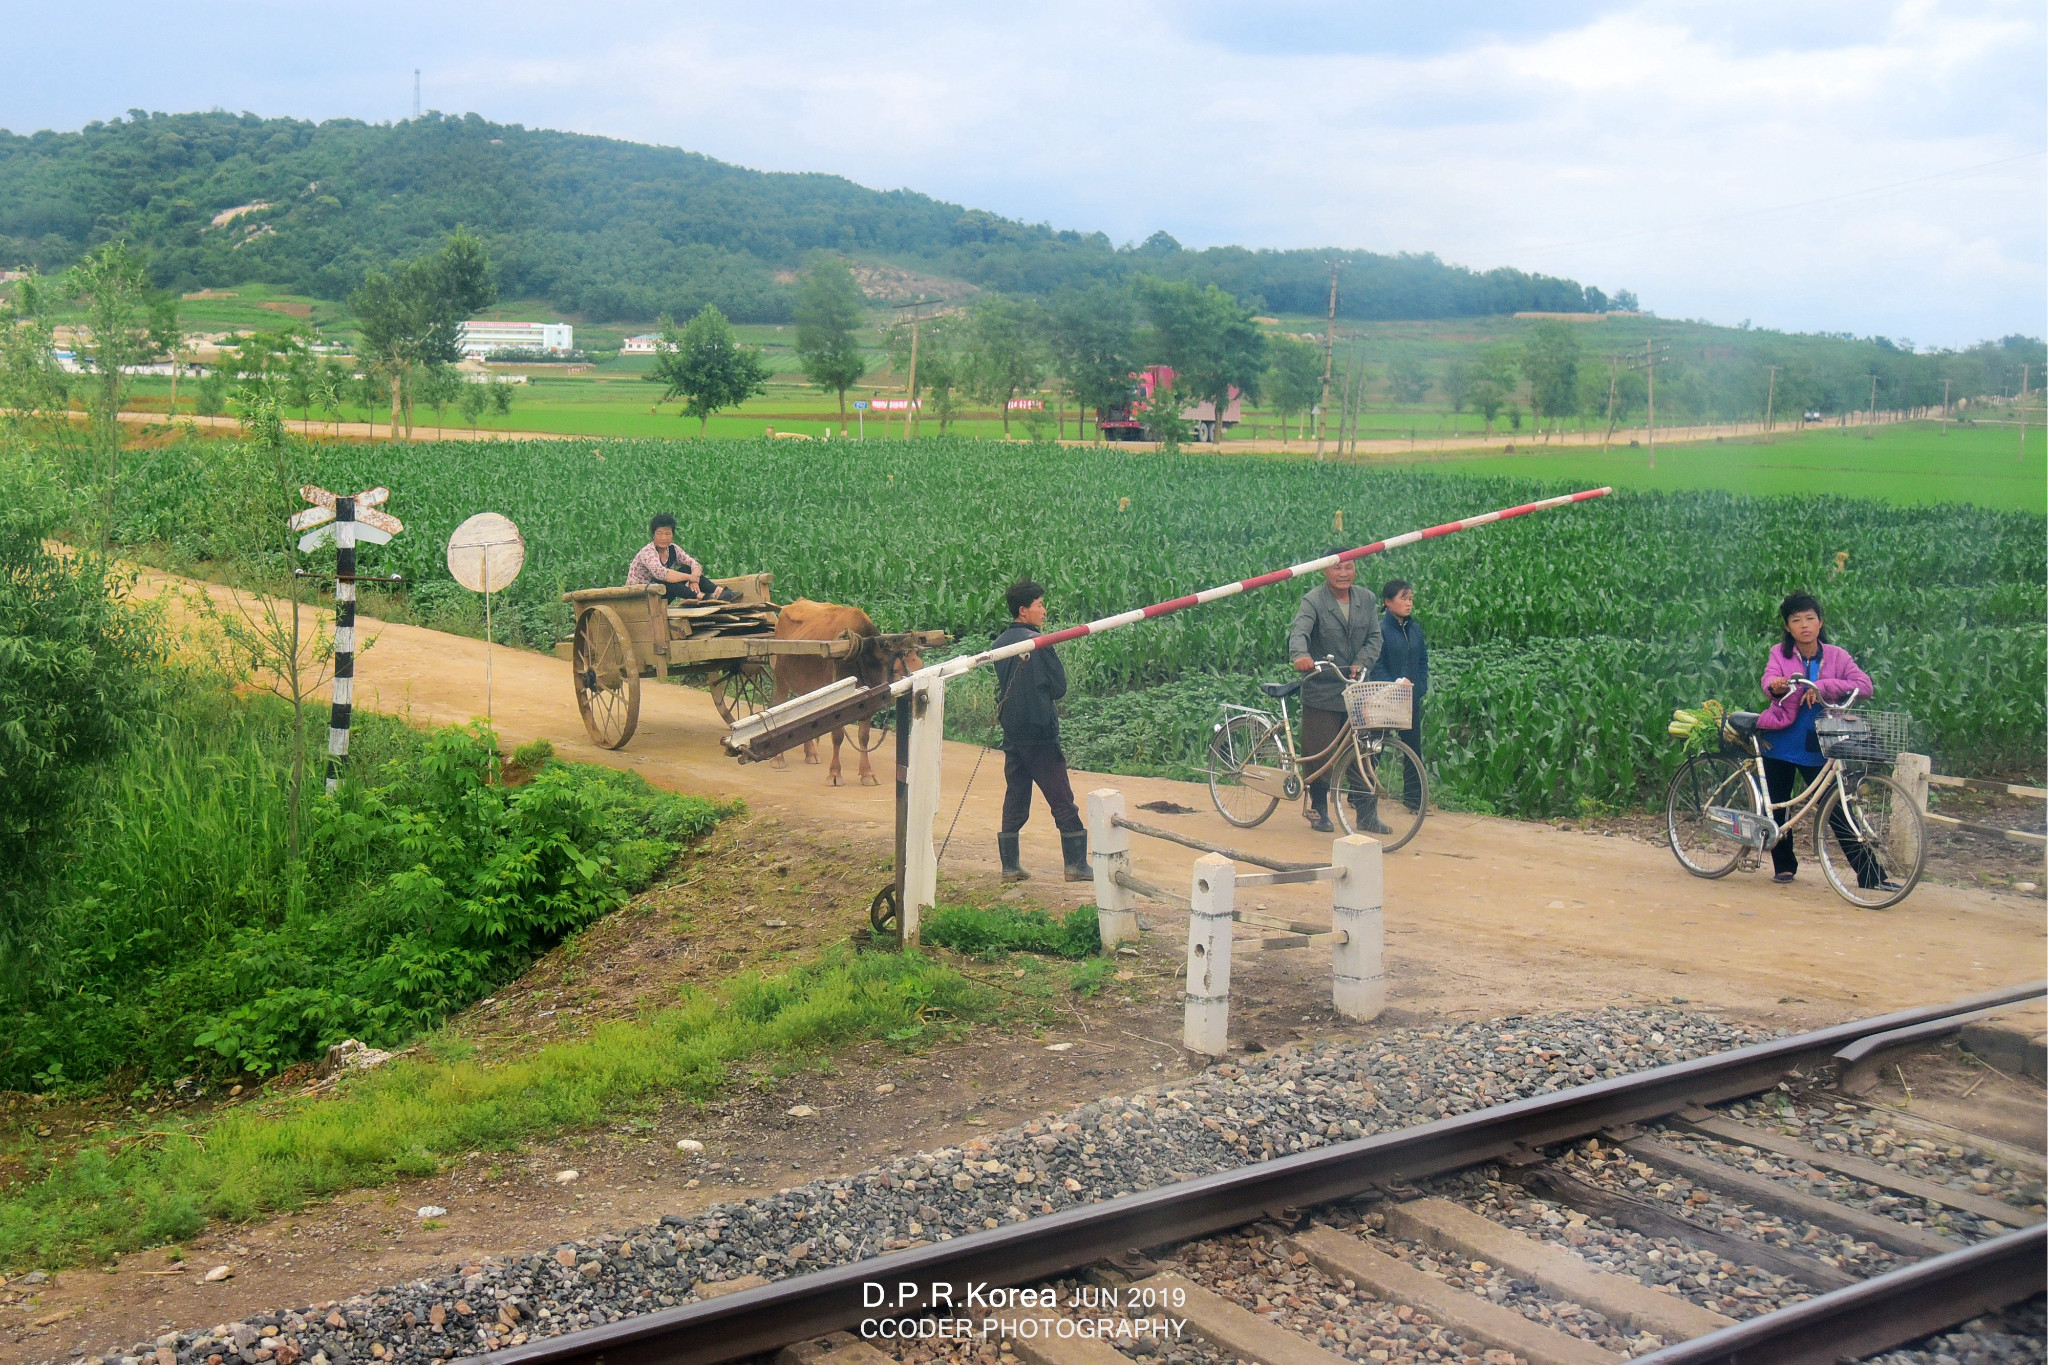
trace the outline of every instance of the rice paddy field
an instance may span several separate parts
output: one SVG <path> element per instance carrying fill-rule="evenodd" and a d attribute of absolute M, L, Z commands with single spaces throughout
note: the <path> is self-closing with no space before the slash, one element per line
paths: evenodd
<path fill-rule="evenodd" d="M 408 533 L 366 557 L 366 571 L 404 573 L 414 609 L 465 597 L 444 570 L 445 538 L 470 513 L 493 509 L 518 521 L 530 547 L 526 570 L 497 615 L 509 641 L 545 649 L 570 627 L 561 591 L 620 582 L 653 511 L 675 512 L 682 544 L 719 574 L 773 570 L 779 601 L 803 596 L 864 606 L 884 629 L 945 628 L 969 644 L 1000 629 L 1002 589 L 1022 575 L 1048 583 L 1055 624 L 1072 623 L 1316 556 L 1332 541 L 1354 544 L 1559 492 L 1565 482 L 1433 466 L 1418 468 L 965 440 L 825 444 L 754 440 L 295 445 L 293 478 L 333 487 L 387 484 Z M 1752 706 L 1783 594 L 1807 588 L 1827 603 L 1830 631 L 1878 680 L 1881 704 L 1912 713 L 1917 741 L 1949 773 L 2037 772 L 2044 747 L 2048 522 L 2039 511 L 1947 504 L 1917 506 L 1827 495 L 1743 496 L 1714 489 L 1622 490 L 1603 500 L 1408 548 L 1364 564 L 1360 582 L 1411 578 L 1434 654 L 1424 733 L 1444 798 L 1467 808 L 1539 816 L 1653 803 L 1680 756 L 1663 730 L 1673 708 L 1711 699 Z M 1094 769 L 1192 774 L 1220 700 L 1247 697 L 1260 679 L 1285 675 L 1284 631 L 1301 590 L 1284 585 L 1067 647 L 1069 756 Z M 122 538 L 201 572 L 223 552 L 205 530 L 231 464 L 185 442 L 138 454 Z M 968 738 L 988 711 L 977 678 L 947 711 Z"/>

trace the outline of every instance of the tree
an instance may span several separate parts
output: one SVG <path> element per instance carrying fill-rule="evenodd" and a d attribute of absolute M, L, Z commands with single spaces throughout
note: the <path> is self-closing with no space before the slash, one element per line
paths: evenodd
<path fill-rule="evenodd" d="M 1038 342 L 1039 318 L 1036 309 L 1025 303 L 986 293 L 975 300 L 966 314 L 962 336 L 961 367 L 968 388 L 975 398 L 996 404 L 1001 414 L 1005 438 L 1009 436 L 1010 402 L 1019 392 L 1038 387 L 1045 375 L 1045 355 Z"/>
<path fill-rule="evenodd" d="M 1156 384 L 1145 406 L 1145 425 L 1159 440 L 1164 451 L 1175 454 L 1194 433 L 1193 424 L 1182 414 L 1189 401 L 1177 391 L 1171 383 Z"/>
<path fill-rule="evenodd" d="M 1295 337 L 1281 336 L 1269 342 L 1270 363 L 1264 379 L 1264 391 L 1268 402 L 1281 416 L 1283 423 L 1292 424 L 1294 418 L 1311 410 L 1320 397 L 1322 358 L 1320 347 Z"/>
<path fill-rule="evenodd" d="M 1133 374 L 1136 370 L 1136 304 L 1127 288 L 1100 285 L 1085 290 L 1065 292 L 1056 299 L 1049 313 L 1047 332 L 1052 368 L 1083 412 L 1092 407 L 1099 417 L 1104 409 L 1129 404 L 1134 390 Z"/>
<path fill-rule="evenodd" d="M 431 364 L 426 366 L 417 383 L 419 398 L 431 408 L 435 415 L 437 437 L 443 434 L 442 424 L 446 407 L 460 401 L 462 390 L 468 385 L 460 371 L 448 364 Z"/>
<path fill-rule="evenodd" d="M 372 269 L 349 300 L 361 332 L 360 356 L 374 366 L 389 384 L 392 432 L 395 438 L 400 420 L 406 379 L 420 366 L 453 364 L 461 359 L 459 326 L 469 315 L 494 303 L 498 297 L 488 258 L 481 240 L 459 226 L 439 251 L 396 266 L 388 273 Z"/>
<path fill-rule="evenodd" d="M 1423 402 L 1430 386 L 1429 372 L 1413 357 L 1401 356 L 1391 362 L 1388 369 L 1389 386 L 1393 400 L 1397 403 L 1412 404 Z"/>
<path fill-rule="evenodd" d="M 1466 405 L 1470 401 L 1475 380 L 1470 365 L 1461 360 L 1454 360 L 1447 365 L 1440 383 L 1440 388 L 1451 404 L 1454 413 L 1462 413 Z"/>
<path fill-rule="evenodd" d="M 701 437 L 707 433 L 709 417 L 722 408 L 736 407 L 764 391 L 771 371 L 757 349 L 739 346 L 730 323 L 715 306 L 707 304 L 679 331 L 671 318 L 663 316 L 661 337 L 656 346 L 656 359 L 647 379 L 667 385 L 661 401 L 684 399 L 683 414 L 699 417 Z"/>
<path fill-rule="evenodd" d="M 1549 418 L 1553 423 L 1578 411 L 1578 378 L 1581 350 L 1579 337 L 1572 324 L 1551 321 L 1540 323 L 1532 329 L 1523 347 L 1522 368 L 1530 383 L 1532 405 L 1539 417 Z"/>
<path fill-rule="evenodd" d="M 65 273 L 66 290 L 83 304 L 86 327 L 76 347 L 93 372 L 88 405 L 101 462 L 99 476 L 103 481 L 102 548 L 110 538 L 120 476 L 121 436 L 120 412 L 127 389 L 127 371 L 166 355 L 178 339 L 175 304 L 152 287 L 145 258 L 118 239 L 101 245 Z"/>
<path fill-rule="evenodd" d="M 938 419 L 942 436 L 958 414 L 960 393 L 964 387 L 961 356 L 963 319 L 956 314 L 938 316 L 920 323 L 918 336 L 917 393 L 906 395 L 910 402 L 929 395 L 919 412 Z M 912 330 L 908 322 L 899 322 L 890 329 L 886 339 L 893 370 L 908 375 Z"/>
<path fill-rule="evenodd" d="M 465 383 L 457 403 L 458 409 L 470 431 L 474 434 L 481 416 L 490 403 L 487 383 Z"/>
<path fill-rule="evenodd" d="M 846 391 L 866 373 L 867 363 L 857 335 L 865 320 L 865 299 L 845 262 L 836 256 L 821 255 L 815 259 L 800 285 L 795 311 L 796 333 L 795 348 L 806 377 L 818 387 L 838 392 L 841 438 L 847 434 Z"/>
<path fill-rule="evenodd" d="M 33 274 L 16 284 L 11 301 L 0 305 L 0 430 L 6 433 L 9 447 L 18 443 L 36 445 L 69 440 L 73 425 L 69 417 L 69 384 L 55 354 L 54 331 L 49 315 L 48 296 L 40 280 Z"/>
<path fill-rule="evenodd" d="M 494 376 L 489 385 L 490 406 L 494 415 L 509 417 L 512 408 L 515 385 Z"/>
<path fill-rule="evenodd" d="M 1138 281 L 1139 296 L 1152 323 L 1162 360 L 1175 371 L 1174 391 L 1186 399 L 1215 405 L 1214 440 L 1222 440 L 1223 418 L 1234 389 L 1248 401 L 1256 399 L 1266 362 L 1266 338 L 1252 319 L 1251 311 L 1216 286 L 1199 287 L 1191 283 L 1142 277 Z"/>
<path fill-rule="evenodd" d="M 1497 343 L 1483 349 L 1472 368 L 1469 394 L 1471 403 L 1482 414 L 1488 432 L 1514 393 L 1518 378 L 1513 351 L 1504 343 Z"/>
<path fill-rule="evenodd" d="M 350 391 L 352 377 L 348 368 L 336 360 L 331 359 L 323 363 L 313 384 L 314 399 L 331 422 L 336 423 L 336 434 L 339 434 L 339 426 Z"/>

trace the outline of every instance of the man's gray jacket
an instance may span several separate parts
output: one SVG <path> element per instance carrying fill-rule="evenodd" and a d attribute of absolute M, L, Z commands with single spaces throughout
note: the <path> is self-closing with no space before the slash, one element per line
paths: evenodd
<path fill-rule="evenodd" d="M 1377 605 L 1371 592 L 1355 587 L 1350 592 L 1348 622 L 1327 582 L 1306 593 L 1292 621 L 1288 639 L 1289 661 L 1305 655 L 1316 660 L 1333 659 L 1348 677 L 1342 681 L 1324 669 L 1307 676 L 1300 695 L 1303 706 L 1326 711 L 1344 712 L 1343 689 L 1354 664 L 1364 678 L 1382 650 Z"/>

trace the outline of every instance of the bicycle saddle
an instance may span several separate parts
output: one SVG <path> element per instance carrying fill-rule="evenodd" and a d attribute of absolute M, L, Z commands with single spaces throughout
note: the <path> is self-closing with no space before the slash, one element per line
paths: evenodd
<path fill-rule="evenodd" d="M 1741 711 L 1728 713 L 1725 717 L 1726 723 L 1739 734 L 1746 736 L 1754 736 L 1761 713 Z"/>
<path fill-rule="evenodd" d="M 1260 684 L 1261 691 L 1269 698 L 1280 699 L 1297 695 L 1306 679 L 1297 678 L 1287 682 L 1264 682 Z"/>

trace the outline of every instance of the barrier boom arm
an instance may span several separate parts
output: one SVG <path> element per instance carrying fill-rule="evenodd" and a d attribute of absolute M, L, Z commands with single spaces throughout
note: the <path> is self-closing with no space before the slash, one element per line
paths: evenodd
<path fill-rule="evenodd" d="M 890 694 L 900 697 L 911 691 L 919 679 L 951 678 L 996 661 L 1158 617 L 1327 569 L 1335 564 L 1529 514 L 1603 497 L 1612 491 L 1611 487 L 1601 487 L 1496 511 L 1411 532 L 1332 555 L 1216 587 L 997 648 L 931 665 L 893 684 Z"/>

